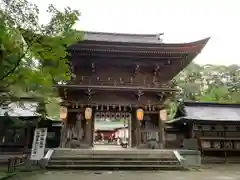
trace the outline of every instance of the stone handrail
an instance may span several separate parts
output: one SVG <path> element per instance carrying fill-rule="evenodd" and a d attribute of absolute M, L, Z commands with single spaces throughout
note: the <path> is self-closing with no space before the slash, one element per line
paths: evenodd
<path fill-rule="evenodd" d="M 177 150 L 174 150 L 173 152 L 175 156 L 183 167 L 186 168 L 188 167 L 186 167 L 185 158 L 183 158 Z"/>

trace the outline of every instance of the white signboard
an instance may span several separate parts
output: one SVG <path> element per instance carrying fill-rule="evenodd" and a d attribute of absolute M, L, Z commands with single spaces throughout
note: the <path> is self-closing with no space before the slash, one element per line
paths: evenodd
<path fill-rule="evenodd" d="M 47 128 L 36 128 L 35 130 L 33 142 L 32 147 L 31 156 L 31 160 L 39 160 L 43 159 L 44 155 L 44 151 L 46 142 L 47 132 Z"/>

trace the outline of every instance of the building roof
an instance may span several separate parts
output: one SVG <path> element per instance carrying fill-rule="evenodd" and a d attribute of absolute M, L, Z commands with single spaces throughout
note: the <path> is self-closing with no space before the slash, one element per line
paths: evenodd
<path fill-rule="evenodd" d="M 114 42 L 131 43 L 135 43 L 154 44 L 158 44 L 162 46 L 170 45 L 164 43 L 160 40 L 159 39 L 159 35 L 163 34 L 162 33 L 150 34 L 138 34 L 120 33 L 115 33 L 99 32 L 95 32 L 85 31 L 84 34 L 84 40 L 91 41 L 99 41 Z M 169 44 L 177 46 L 182 44 L 181 43 L 177 43 L 175 44 Z M 200 41 L 193 42 L 191 43 L 196 43 L 202 41 L 200 40 Z M 208 39 L 210 38 L 205 38 Z M 205 40 L 204 38 L 203 40 Z"/>
<path fill-rule="evenodd" d="M 69 60 L 71 63 L 73 72 L 78 76 L 79 69 L 87 67 L 88 71 L 91 65 L 97 68 L 95 69 L 100 69 L 99 74 L 104 67 L 111 67 L 118 68 L 122 73 L 126 71 L 134 68 L 138 65 L 143 72 L 151 73 L 150 69 L 159 68 L 159 72 L 161 75 L 161 83 L 167 83 L 172 79 L 190 63 L 202 50 L 210 39 L 209 37 L 197 41 L 186 43 L 164 43 L 158 40 L 158 34 L 129 34 L 117 33 L 95 32 L 84 32 L 84 40 L 72 45 L 68 49 L 70 53 Z M 120 89 L 122 84 L 114 88 Z M 83 88 L 86 89 L 85 83 L 83 83 Z M 92 84 L 101 82 L 98 80 Z M 104 90 L 108 89 L 105 84 Z M 77 88 L 81 87 L 79 84 Z M 112 89 L 114 87 L 110 85 Z M 144 90 L 146 92 L 146 86 Z"/>
<path fill-rule="evenodd" d="M 221 103 L 203 102 L 184 102 L 184 116 L 178 118 L 170 121 L 167 123 L 172 123 L 181 120 L 187 120 L 206 121 L 239 121 L 240 123 L 240 104 L 225 104 Z"/>
<path fill-rule="evenodd" d="M 113 33 L 91 32 L 84 32 L 84 39 L 77 44 L 73 44 L 70 48 L 71 51 L 79 51 L 93 54 L 96 53 L 108 52 L 113 53 L 130 53 L 136 55 L 142 55 L 146 54 L 151 55 L 164 55 L 164 56 L 184 54 L 192 53 L 196 54 L 201 52 L 201 51 L 207 43 L 210 37 L 199 40 L 193 42 L 183 43 L 164 43 L 159 40 L 158 39 L 156 34 L 127 34 Z"/>
<path fill-rule="evenodd" d="M 200 53 L 207 43 L 210 38 L 209 37 L 204 39 L 193 42 L 185 43 L 163 43 L 157 39 L 157 34 L 129 34 L 113 33 L 91 32 L 84 32 L 84 40 L 69 47 L 69 51 L 72 53 L 69 59 L 74 67 L 77 66 L 85 66 L 87 62 L 90 63 L 89 58 L 91 59 L 91 63 L 98 64 L 106 63 L 106 64 L 118 67 L 119 65 L 129 67 L 135 66 L 136 64 L 142 67 L 148 67 L 159 66 L 163 74 L 168 77 L 165 81 L 166 82 L 170 80 L 175 76 L 185 67 Z M 166 69 L 168 69 L 166 73 Z"/>
<path fill-rule="evenodd" d="M 119 42 L 127 42 L 144 43 L 163 43 L 158 39 L 159 35 L 160 34 L 135 34 L 117 33 L 97 32 L 94 32 L 86 31 L 84 33 L 84 39 L 87 40 L 102 41 Z"/>
<path fill-rule="evenodd" d="M 30 102 L 26 102 L 22 103 L 18 102 L 14 102 L 14 103 L 7 104 L 9 105 L 5 107 L 0 107 L 0 116 L 5 116 L 7 115 L 13 117 L 26 117 L 41 116 L 40 114 L 36 112 L 38 105 L 38 103 Z"/>

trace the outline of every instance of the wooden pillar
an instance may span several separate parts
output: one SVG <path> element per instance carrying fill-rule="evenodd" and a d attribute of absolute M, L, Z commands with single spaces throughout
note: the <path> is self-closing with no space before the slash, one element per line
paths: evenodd
<path fill-rule="evenodd" d="M 160 144 L 159 144 L 161 149 L 163 149 L 163 134 L 162 125 L 162 121 L 160 116 L 160 112 L 159 110 L 158 117 L 158 123 L 160 131 L 159 134 L 159 140 Z"/>
<path fill-rule="evenodd" d="M 165 148 L 166 140 L 165 126 L 165 122 L 163 120 L 159 121 L 161 122 L 161 131 L 162 137 L 161 141 L 162 139 L 162 144 L 161 148 Z"/>
<path fill-rule="evenodd" d="M 86 146 L 90 147 L 92 143 L 90 142 L 92 142 L 91 137 L 92 139 L 92 119 L 88 119 L 90 120 L 86 120 L 85 133 L 85 138 Z"/>
<path fill-rule="evenodd" d="M 189 128 L 189 138 L 195 138 L 194 127 L 194 123 L 192 124 L 187 124 L 187 125 Z"/>
<path fill-rule="evenodd" d="M 86 120 L 86 124 L 85 128 L 84 132 L 85 130 L 85 142 L 87 147 L 89 148 L 93 146 L 93 142 L 94 128 L 94 124 L 93 126 L 94 120 L 94 113 L 95 115 L 94 110 L 93 108 L 92 113 L 91 119 Z"/>
<path fill-rule="evenodd" d="M 95 135 L 94 137 L 95 133 L 95 116 L 96 110 L 94 107 L 92 115 L 91 128 L 91 147 L 94 147 L 94 143 Z"/>
<path fill-rule="evenodd" d="M 141 131 L 140 127 L 141 129 L 141 124 L 140 120 L 137 119 L 137 110 L 135 107 L 133 110 L 134 118 L 136 125 L 136 131 L 135 129 L 136 135 L 136 147 L 139 148 L 140 148 L 141 144 Z"/>
<path fill-rule="evenodd" d="M 82 114 L 76 114 L 76 121 L 75 128 L 77 140 L 80 142 L 82 141 L 82 121 L 83 119 Z"/>
<path fill-rule="evenodd" d="M 141 144 L 141 128 L 140 130 L 141 125 L 140 123 L 141 123 L 138 119 L 136 122 L 137 128 L 137 137 L 136 135 L 137 139 L 137 148 L 140 148 Z"/>
<path fill-rule="evenodd" d="M 159 111 L 159 122 L 160 132 L 160 136 L 161 148 L 165 148 L 166 135 L 165 132 L 165 122 L 167 119 L 167 110 L 165 109 L 163 109 Z"/>
<path fill-rule="evenodd" d="M 25 141 L 24 150 L 26 153 L 28 151 L 28 147 L 30 142 L 30 126 L 28 122 L 26 123 L 25 134 L 25 139 L 26 137 Z"/>
<path fill-rule="evenodd" d="M 60 148 L 65 148 L 66 147 L 67 133 L 67 120 L 64 120 L 62 123 L 61 131 L 61 135 L 59 136 L 61 136 L 60 141 Z"/>
<path fill-rule="evenodd" d="M 140 146 L 140 121 L 138 121 L 136 115 L 136 110 L 138 109 L 134 108 L 133 107 L 131 114 L 131 138 L 132 138 L 131 142 L 132 140 L 131 144 L 132 142 L 131 146 L 134 147 L 139 148 Z"/>
<path fill-rule="evenodd" d="M 60 142 L 59 144 L 60 148 L 66 148 L 67 138 L 68 134 L 68 130 L 67 126 L 69 117 L 69 113 L 67 108 L 65 107 L 60 107 L 60 119 L 62 120 L 62 124 L 60 134 Z"/>
<path fill-rule="evenodd" d="M 131 124 L 131 145 L 132 149 L 134 147 L 136 147 L 136 119 L 134 114 L 134 110 L 132 110 L 131 113 L 131 120 L 130 118 Z"/>

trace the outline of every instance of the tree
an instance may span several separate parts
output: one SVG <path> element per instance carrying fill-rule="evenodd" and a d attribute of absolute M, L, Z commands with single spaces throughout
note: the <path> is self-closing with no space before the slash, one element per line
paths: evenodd
<path fill-rule="evenodd" d="M 178 87 L 182 90 L 177 97 L 186 100 L 207 101 L 227 103 L 240 103 L 240 67 L 237 65 L 226 66 L 218 65 L 207 65 L 201 66 L 193 63 L 190 65 L 176 77 Z"/>
<path fill-rule="evenodd" d="M 180 89 L 180 92 L 176 94 L 175 99 L 171 100 L 168 104 L 169 109 L 168 110 L 169 117 L 173 118 L 177 111 L 176 110 L 179 105 L 179 100 L 202 101 L 206 102 L 229 103 L 240 103 L 240 67 L 237 65 L 224 66 L 222 65 L 203 65 L 203 66 L 193 63 L 192 63 L 182 71 L 179 75 L 175 77 L 176 82 L 176 86 Z"/>
<path fill-rule="evenodd" d="M 6 0 L 2 0 L 2 8 L 0 11 L 0 93 L 1 97 L 0 105 L 8 99 L 9 100 L 17 99 L 21 96 L 42 97 L 45 102 L 47 97 L 53 96 L 54 92 L 52 87 L 53 83 L 60 81 L 65 81 L 69 79 L 71 75 L 69 69 L 69 65 L 67 59 L 67 50 L 68 46 L 82 39 L 82 34 L 73 29 L 73 26 L 76 22 L 80 14 L 78 10 L 73 10 L 68 7 L 62 12 L 56 9 L 53 5 L 49 5 L 47 12 L 51 16 L 50 21 L 46 24 L 39 24 L 39 10 L 37 6 L 25 0 L 16 0 L 12 1 Z"/>
<path fill-rule="evenodd" d="M 192 63 L 185 69 L 175 78 L 177 83 L 178 88 L 181 90 L 177 98 L 180 99 L 196 100 L 196 96 L 199 94 L 201 94 L 202 80 L 202 75 L 201 73 L 203 69 L 200 65 Z"/>

